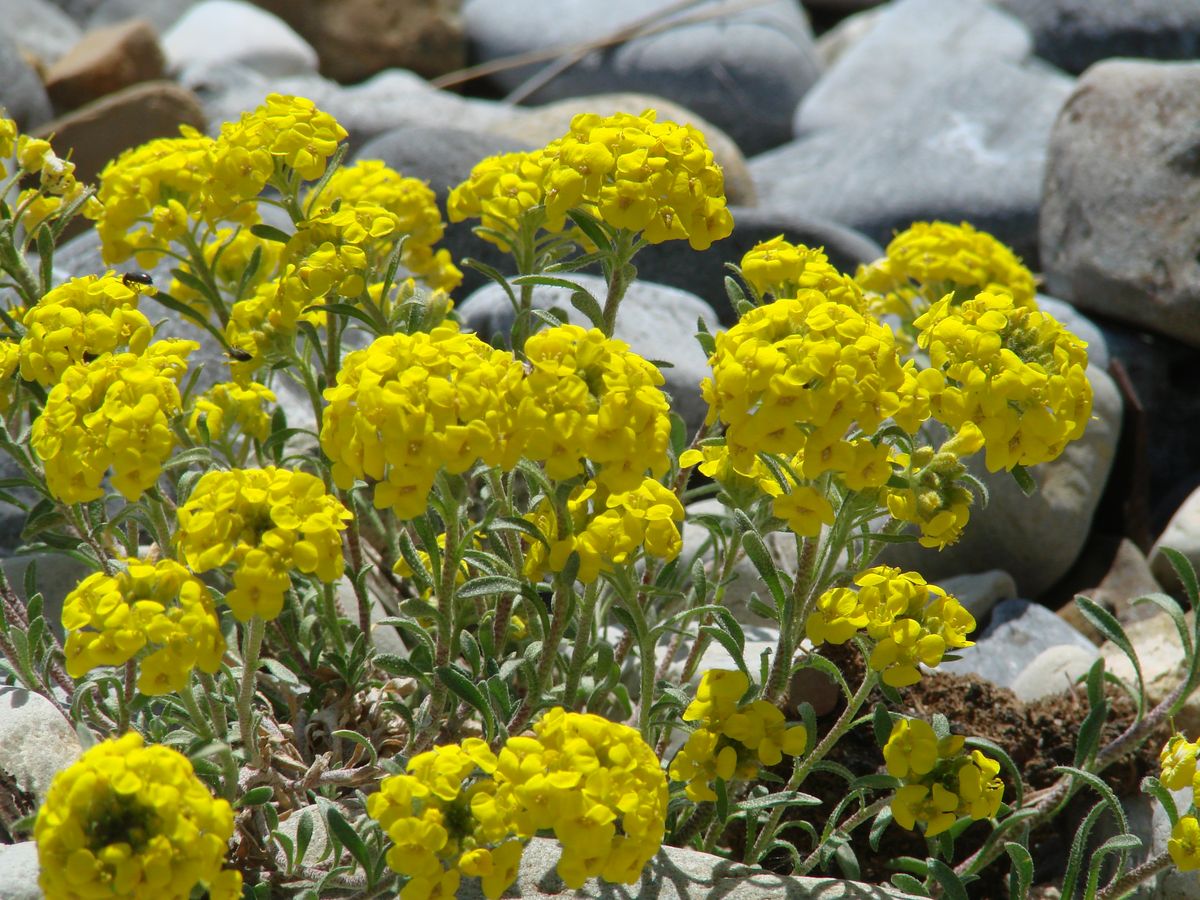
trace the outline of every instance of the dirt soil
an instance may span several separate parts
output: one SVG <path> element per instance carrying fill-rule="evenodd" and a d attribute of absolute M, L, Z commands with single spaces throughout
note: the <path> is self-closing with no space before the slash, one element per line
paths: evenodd
<path fill-rule="evenodd" d="M 1082 688 L 1025 705 L 1011 691 L 975 677 L 946 674 L 927 675 L 920 683 L 902 691 L 903 705 L 892 709 L 929 720 L 936 711 L 948 717 L 953 733 L 985 738 L 1005 749 L 1022 771 L 1027 792 L 1049 787 L 1057 778 L 1053 767 L 1073 764 L 1076 734 L 1087 712 L 1087 697 Z M 1031 839 L 1037 884 L 1053 884 L 1061 875 L 1078 822 L 1097 799 L 1085 790 L 1053 821 L 1034 832 Z M 925 839 L 892 823 L 884 833 L 877 851 L 868 846 L 868 825 L 856 830 L 852 846 L 861 867 L 860 879 L 885 884 L 896 870 L 889 862 L 899 856 L 927 857 Z M 1142 776 L 1157 772 L 1158 751 L 1170 730 L 1164 726 L 1163 733 L 1150 738 L 1137 753 L 1111 766 L 1102 776 L 1119 796 L 1137 793 Z M 884 762 L 868 722 L 846 735 L 828 758 L 858 774 L 884 770 Z M 800 789 L 823 799 L 822 806 L 799 809 L 795 818 L 804 818 L 820 830 L 844 792 L 845 781 L 831 774 L 815 772 Z M 985 876 L 969 886 L 972 898 L 1007 898 L 1007 857 L 1003 857 L 985 871 Z M 1105 743 L 1120 734 L 1135 716 L 1134 703 L 1114 687 L 1108 695 L 1111 711 L 1101 740 Z M 986 822 L 968 828 L 956 843 L 956 855 L 960 861 L 976 849 L 991 830 Z M 861 659 L 849 648 L 827 648 L 853 686 L 861 676 Z M 801 829 L 788 832 L 803 856 L 811 849 Z M 818 720 L 818 730 L 830 728 L 841 711 L 840 707 Z M 781 851 L 778 859 L 764 861 L 769 868 L 773 861 L 782 872 L 791 865 Z M 884 698 L 876 693 L 868 703 L 867 711 Z M 786 779 L 789 770 L 785 764 L 778 772 Z M 736 853 L 739 836 L 730 835 Z M 1010 786 L 1004 800 L 1014 799 Z"/>

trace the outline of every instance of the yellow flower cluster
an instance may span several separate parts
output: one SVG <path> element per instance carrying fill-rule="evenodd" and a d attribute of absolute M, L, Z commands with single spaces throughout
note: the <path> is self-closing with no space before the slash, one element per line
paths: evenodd
<path fill-rule="evenodd" d="M 882 673 L 883 681 L 894 688 L 915 684 L 920 678 L 919 663 L 935 668 L 947 651 L 972 646 L 965 636 L 975 629 L 974 618 L 957 600 L 935 585 L 930 585 L 916 572 L 902 573 L 897 567 L 877 566 L 860 573 L 855 580 L 858 590 L 840 587 L 826 591 L 816 599 L 816 608 L 806 619 L 806 634 L 815 646 L 825 643 L 842 644 L 864 629 L 874 644 L 868 663 L 871 668 Z"/>
<path fill-rule="evenodd" d="M 954 430 L 971 420 L 983 434 L 986 462 L 990 472 L 1054 460 L 1068 443 L 1082 436 L 1091 415 L 1092 389 L 1085 372 L 1087 364 L 1086 345 L 1047 314 L 1017 303 L 1010 294 L 982 292 L 972 299 L 954 304 L 950 295 L 941 299 L 915 320 L 919 346 L 929 354 L 930 366 L 922 375 L 940 382 L 931 386 L 933 416 Z"/>
<path fill-rule="evenodd" d="M 543 173 L 540 165 L 541 151 L 509 153 L 486 158 L 474 166 L 467 180 L 451 190 L 447 200 L 447 214 L 451 223 L 478 217 L 482 222 L 476 232 L 478 236 L 507 252 L 513 238 L 521 229 L 524 216 L 543 203 L 544 195 L 541 183 Z"/>
<path fill-rule="evenodd" d="M 187 367 L 186 357 L 200 345 L 190 341 L 168 340 L 149 345 L 143 353 L 104 354 L 93 362 L 70 365 L 50 393 L 41 416 L 32 425 L 31 445 L 44 463 L 48 488 L 55 497 L 67 503 L 85 502 L 103 497 L 102 481 L 110 467 L 113 471 L 112 483 L 127 500 L 136 500 L 157 481 L 161 468 L 178 442 L 169 424 L 180 409 L 179 381 Z"/>
<path fill-rule="evenodd" d="M 883 751 L 889 774 L 905 781 L 892 798 L 891 809 L 895 821 L 905 829 L 913 830 L 918 822 L 925 824 L 925 837 L 933 837 L 947 830 L 963 815 L 978 821 L 996 816 L 1005 788 L 999 776 L 1000 764 L 976 749 L 964 755 L 964 737 L 948 736 L 939 739 L 928 722 L 915 719 L 899 719 L 894 724 Z"/>
<path fill-rule="evenodd" d="M 214 799 L 185 756 L 162 745 L 144 746 L 140 736 L 131 732 L 116 740 L 107 740 L 85 751 L 78 761 L 55 776 L 38 814 L 34 831 L 39 860 L 39 883 L 46 896 L 61 900 L 94 900 L 98 898 L 160 898 L 164 900 L 186 900 L 199 885 L 211 900 L 234 900 L 241 896 L 241 875 L 236 869 L 222 869 L 234 825 L 233 810 L 225 800 Z"/>
<path fill-rule="evenodd" d="M 367 813 L 378 821 L 392 844 L 385 857 L 391 869 L 410 878 L 400 894 L 402 900 L 424 900 L 455 897 L 462 874 L 480 876 L 485 895 L 492 900 L 501 896 L 515 879 L 523 845 L 505 829 L 484 829 L 473 811 L 476 796 L 491 802 L 495 785 L 489 780 L 497 767 L 497 758 L 483 740 L 470 738 L 457 745 L 440 746 L 414 757 L 407 766 L 407 773 L 384 778 L 379 791 L 367 798 Z"/>
<path fill-rule="evenodd" d="M 701 133 L 690 126 L 656 121 L 656 113 L 649 109 L 638 116 L 622 113 L 606 117 L 584 113 L 573 118 L 568 132 L 538 151 L 488 158 L 474 168 L 469 178 L 450 193 L 447 211 L 452 222 L 479 216 L 482 226 L 481 236 L 504 248 L 510 244 L 523 216 L 535 207 L 544 206 L 546 228 L 560 231 L 571 208 L 586 207 L 611 226 L 639 233 L 650 243 L 684 238 L 698 251 L 731 234 L 733 223 L 725 201 L 723 175 Z"/>
<path fill-rule="evenodd" d="M 306 321 L 317 327 L 325 325 L 327 315 L 321 311 L 305 312 L 308 307 L 320 301 L 311 291 L 300 269 L 288 263 L 279 278 L 258 284 L 251 295 L 233 305 L 225 331 L 226 340 L 239 357 L 230 365 L 236 380 L 245 381 L 268 360 L 264 359 L 271 351 L 286 352 L 291 346 L 301 321 Z M 314 271 L 314 267 L 308 264 L 302 272 L 307 273 Z"/>
<path fill-rule="evenodd" d="M 72 279 L 48 292 L 24 314 L 25 334 L 21 341 L 21 378 L 50 387 L 56 384 L 69 366 L 89 361 L 103 354 L 126 348 L 136 355 L 143 352 L 154 335 L 151 323 L 138 309 L 139 294 L 110 271 L 102 277 L 88 276 Z"/>
<path fill-rule="evenodd" d="M 740 267 L 742 276 L 761 298 L 767 294 L 776 300 L 797 296 L 802 290 L 819 290 L 831 301 L 846 305 L 861 313 L 866 313 L 867 305 L 862 289 L 854 279 L 838 271 L 829 261 L 823 250 L 790 243 L 781 235 L 756 245 L 743 256 Z"/>
<path fill-rule="evenodd" d="M 240 622 L 256 616 L 269 620 L 279 616 L 290 581 L 289 573 L 295 569 L 329 583 L 341 578 L 343 567 L 341 532 L 352 515 L 337 498 L 326 493 L 323 482 L 314 475 L 269 467 L 265 469 L 241 469 L 208 472 L 199 479 L 187 501 L 178 508 L 179 527 L 176 538 L 185 561 L 198 574 L 232 563 L 234 588 L 225 595 L 226 602 Z"/>
<path fill-rule="evenodd" d="M 181 126 L 181 137 L 156 139 L 124 152 L 106 166 L 100 175 L 100 186 L 97 196 L 103 207 L 96 220 L 103 258 L 109 265 L 121 262 L 136 254 L 138 264 L 146 268 L 152 267 L 169 244 L 187 232 L 191 218 L 200 217 L 205 198 L 205 191 L 211 182 L 214 141 L 187 126 Z"/>
<path fill-rule="evenodd" d="M 807 732 L 803 725 L 788 726 L 783 713 L 776 706 L 765 700 L 742 701 L 750 686 L 749 679 L 742 672 L 734 670 L 709 670 L 703 675 L 694 699 L 683 714 L 684 721 L 699 723 L 671 764 L 670 775 L 675 781 L 684 782 L 687 796 L 696 802 L 717 800 L 712 786 L 713 780 L 748 779 L 755 777 L 760 767 L 777 765 L 784 755 L 800 756 L 807 746 Z"/>
<path fill-rule="evenodd" d="M 549 550 L 539 543 L 531 546 L 526 561 L 525 573 L 531 578 L 540 579 L 546 570 L 563 571 L 572 552 L 578 553 L 581 560 L 577 579 L 586 584 L 594 582 L 601 572 L 613 571 L 616 566 L 632 562 L 639 550 L 665 561 L 673 560 L 683 548 L 679 526 L 684 518 L 684 509 L 675 493 L 654 479 L 646 478 L 633 490 L 612 493 L 603 489 L 593 480 L 577 488 L 568 499 L 567 508 L 570 533 L 558 537 L 557 520 L 550 500 L 544 500 L 530 517 L 550 540 Z"/>
<path fill-rule="evenodd" d="M 713 375 L 702 382 L 702 393 L 709 405 L 708 422 L 723 421 L 731 463 L 738 472 L 751 472 L 759 451 L 800 457 L 798 469 L 809 480 L 828 472 L 849 472 L 874 459 L 870 448 L 855 448 L 845 437 L 853 424 L 869 435 L 890 418 L 911 434 L 928 415 L 928 394 L 921 387 L 913 362 L 902 365 L 892 330 L 816 290 L 802 290 L 797 297 L 778 300 L 750 311 L 735 326 L 715 337 L 715 351 L 709 361 Z"/>
<path fill-rule="evenodd" d="M 38 178 L 38 186 L 25 189 L 18 196 L 14 215 L 28 234 L 65 207 L 79 200 L 87 189 L 75 176 L 75 164 L 56 155 L 49 141 L 20 133 L 14 121 L 0 117 L 0 179 L 7 175 L 6 159 L 15 151 L 18 170 L 28 176 Z M 83 203 L 82 212 L 92 218 L 99 214 L 100 205 L 93 195 Z"/>
<path fill-rule="evenodd" d="M 185 689 L 194 666 L 212 674 L 218 670 L 226 646 L 208 587 L 179 563 L 165 559 L 154 563 L 128 558 L 116 575 L 92 573 L 65 597 L 61 622 L 67 633 L 65 649 L 67 673 L 76 679 L 97 666 L 120 666 L 150 647 L 155 649 L 139 661 L 138 690 L 149 697 Z"/>
<path fill-rule="evenodd" d="M 511 397 L 523 375 L 523 368 L 511 354 L 491 347 L 472 334 L 459 333 L 454 323 L 447 323 L 428 333 L 386 335 L 346 357 L 335 385 L 327 389 L 320 445 L 333 464 L 333 479 L 342 490 L 350 488 L 357 477 L 376 480 L 374 502 L 378 509 L 392 509 L 401 519 L 413 518 L 425 511 L 427 497 L 440 468 L 461 474 L 482 458 L 487 464 L 512 466 L 521 452 L 514 431 Z"/>
<path fill-rule="evenodd" d="M 585 458 L 595 463 L 597 484 L 611 491 L 629 491 L 640 485 L 648 469 L 657 478 L 669 468 L 667 449 L 670 435 L 669 402 L 659 386 L 665 382 L 660 370 L 633 352 L 621 341 L 607 338 L 597 329 L 586 330 L 576 325 L 562 325 L 533 334 L 526 342 L 525 353 L 531 369 L 514 401 L 517 422 L 527 455 L 546 464 L 547 473 L 554 479 L 567 479 L 583 472 Z"/>
<path fill-rule="evenodd" d="M 1193 795 L 1192 802 L 1194 806 L 1200 800 L 1200 778 L 1197 771 L 1197 756 L 1200 751 L 1200 741 L 1188 741 L 1180 732 L 1169 737 L 1160 754 L 1161 782 L 1168 790 L 1177 791 L 1191 787 Z M 1179 818 L 1172 830 L 1167 848 L 1173 862 L 1180 871 L 1190 871 L 1200 869 L 1200 822 L 1195 815 L 1186 815 Z"/>
<path fill-rule="evenodd" d="M 385 778 L 378 793 L 368 798 L 368 813 L 378 820 L 393 844 L 386 857 L 391 868 L 411 877 L 400 896 L 405 900 L 454 897 L 462 874 L 481 877 L 485 896 L 495 899 L 515 880 L 524 839 L 550 829 L 563 847 L 557 870 L 569 888 L 579 889 L 590 876 L 627 884 L 636 883 L 646 862 L 658 851 L 664 835 L 667 800 L 666 782 L 656 756 L 634 729 L 594 716 L 554 708 L 534 726 L 534 736 L 513 736 L 496 755 L 479 739 L 469 739 L 456 746 L 444 746 L 412 758 L 405 774 Z"/>
<path fill-rule="evenodd" d="M 888 246 L 884 258 L 859 270 L 856 279 L 863 289 L 875 296 L 875 301 L 883 311 L 899 315 L 909 323 L 929 305 L 949 293 L 954 294 L 954 302 L 962 302 L 984 291 L 1010 293 L 1018 306 L 1035 308 L 1036 283 L 1034 277 L 1009 248 L 988 233 L 978 231 L 965 222 L 959 225 L 937 221 L 915 223 L 897 235 Z"/>
<path fill-rule="evenodd" d="M 333 156 L 339 143 L 347 137 L 347 132 L 331 115 L 317 109 L 310 99 L 270 93 L 262 105 L 243 115 L 237 122 L 225 123 L 213 146 L 213 164 L 207 194 L 209 218 L 235 218 L 242 221 L 239 209 L 258 196 L 276 170 L 295 174 L 307 181 L 317 180 L 324 174 L 328 160 Z"/>
<path fill-rule="evenodd" d="M 512 822 L 518 835 L 525 838 L 550 828 L 564 848 L 556 869 L 568 887 L 578 890 L 588 877 L 598 876 L 609 882 L 635 884 L 647 862 L 657 853 L 664 835 L 668 795 L 666 779 L 656 755 L 635 729 L 589 714 L 573 713 L 554 707 L 534 727 L 536 737 L 511 737 L 498 755 L 494 798 L 473 804 L 473 811 L 486 829 Z"/>
<path fill-rule="evenodd" d="M 407 235 L 401 254 L 401 264 L 433 289 L 452 290 L 462 282 L 462 273 L 452 262 L 449 251 L 443 248 L 435 251 L 434 246 L 443 237 L 445 229 L 433 190 L 421 180 L 404 176 L 377 160 L 365 160 L 340 169 L 332 175 L 319 197 L 308 201 L 331 207 L 336 200 L 351 207 L 363 202 L 380 206 L 395 218 L 399 232 Z M 379 250 L 384 257 L 391 249 L 390 242 Z"/>
<path fill-rule="evenodd" d="M 199 423 L 202 418 L 210 438 L 217 442 L 226 437 L 234 427 L 257 440 L 261 441 L 267 438 L 270 428 L 270 416 L 266 405 L 276 403 L 275 393 L 265 386 L 256 382 L 241 385 L 230 382 L 222 382 L 215 385 L 197 399 L 187 420 L 187 430 L 195 439 L 200 440 Z"/>

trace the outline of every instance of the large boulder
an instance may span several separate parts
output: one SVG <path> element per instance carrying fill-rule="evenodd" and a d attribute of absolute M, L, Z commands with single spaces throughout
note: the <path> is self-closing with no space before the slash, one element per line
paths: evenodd
<path fill-rule="evenodd" d="M 1061 112 L 1050 137 L 1040 231 L 1041 252 L 1048 291 L 1089 312 L 1098 313 L 1200 346 L 1200 166 L 1200 63 L 1160 63 L 1113 60 L 1098 64 L 1083 75 Z"/>

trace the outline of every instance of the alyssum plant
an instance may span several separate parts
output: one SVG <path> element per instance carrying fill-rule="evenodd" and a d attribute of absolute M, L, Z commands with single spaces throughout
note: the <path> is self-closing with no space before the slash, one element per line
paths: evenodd
<path fill-rule="evenodd" d="M 1100 791 L 1065 876 L 1091 896 L 1113 897 L 1166 864 L 1167 854 L 1132 868 L 1129 829 L 1088 854 L 1087 831 L 1117 800 L 1096 774 L 1139 744 L 1196 686 L 1196 635 L 1171 597 L 1152 597 L 1177 620 L 1192 665 L 1180 689 L 1149 711 L 1138 683 L 1139 717 L 1118 740 L 1101 747 L 1107 673 L 1095 666 L 1076 760 L 1051 790 L 1029 796 L 1004 749 L 887 707 L 969 638 L 975 623 L 957 600 L 913 573 L 875 563 L 887 541 L 916 540 L 935 548 L 956 541 L 984 488 L 963 463 L 973 453 L 1031 486 L 1026 468 L 1053 459 L 1085 430 L 1092 407 L 1084 344 L 1036 306 L 1033 277 L 1003 245 L 966 225 L 918 224 L 896 237 L 883 260 L 849 277 L 819 252 L 775 238 L 750 250 L 726 284 L 739 321 L 725 332 L 697 334 L 710 358 L 707 422 L 693 435 L 671 410 L 661 370 L 612 336 L 642 246 L 677 239 L 703 250 L 732 232 L 721 172 L 697 130 L 643 115 L 576 116 L 568 132 L 540 150 L 485 159 L 448 197 L 451 220 L 478 219 L 477 234 L 513 255 L 517 278 L 486 269 L 513 303 L 512 331 L 495 347 L 458 326 L 449 295 L 462 276 L 439 243 L 444 226 L 431 189 L 374 161 L 343 165 L 345 130 L 305 99 L 275 95 L 212 138 L 190 131 L 125 152 L 89 189 L 51 148 L 0 119 L 0 159 L 16 154 L 0 190 L 1 445 L 21 474 L 4 482 L 5 500 L 27 508 L 26 552 L 66 554 L 90 571 L 63 600 L 61 626 L 47 622 L 33 567 L 24 594 L 2 582 L 4 676 L 53 702 L 90 745 L 28 816 L 9 798 L 0 808 L 8 838 L 34 834 L 47 897 L 451 897 L 466 876 L 497 898 L 513 884 L 528 840 L 551 835 L 562 845 L 557 871 L 572 889 L 591 877 L 633 884 L 664 842 L 729 853 L 735 831 L 746 863 L 785 856 L 799 874 L 837 865 L 856 872 L 851 832 L 869 825 L 872 847 L 889 823 L 925 833 L 928 857 L 902 860 L 894 883 L 917 894 L 961 896 L 988 865 L 1007 856 L 1015 897 L 1029 891 L 1031 833 L 1085 786 Z M 55 284 L 52 251 L 69 220 L 93 219 L 106 265 L 172 263 L 170 285 L 109 270 Z M 1180 817 L 1168 791 L 1193 778 L 1197 746 L 1177 736 L 1163 753 L 1170 772 L 1145 784 L 1178 823 L 1169 854 L 1182 868 L 1200 865 L 1195 809 Z M 778 623 L 775 652 L 746 661 L 742 626 L 725 601 L 733 571 L 747 556 L 762 580 L 751 610 Z M 790 677 L 804 666 L 824 671 L 844 693 L 840 714 L 822 730 L 810 705 L 785 714 Z M 851 772 L 827 759 L 841 737 L 860 725 L 874 729 L 887 772 Z M 819 801 L 802 790 L 814 771 L 844 776 L 845 793 L 818 829 L 793 814 Z M 224 351 L 222 379 L 200 391 L 192 358 L 202 333 Z M 588 328 L 532 304 L 535 285 L 565 286 Z M 820 652 L 824 644 L 851 644 L 864 664 L 857 684 Z M 798 563 L 781 571 L 763 538 L 774 531 L 792 536 Z M 955 839 L 973 822 L 991 822 L 988 839 L 960 860 Z M 568 278 L 586 267 L 603 271 L 608 292 L 597 298 Z M 1084 614 L 1123 647 L 1119 624 L 1084 600 Z M 275 390 L 290 381 L 309 402 L 285 414 Z M 739 668 L 701 670 L 713 641 Z M 193 332 L 151 321 L 157 303 Z M 329 839 L 324 854 L 311 853 L 317 828 Z M 1193 603 L 1196 579 L 1179 563 Z"/>

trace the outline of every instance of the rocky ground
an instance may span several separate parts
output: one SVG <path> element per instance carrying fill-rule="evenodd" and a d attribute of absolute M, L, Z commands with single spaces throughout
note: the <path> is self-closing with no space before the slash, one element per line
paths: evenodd
<path fill-rule="evenodd" d="M 639 255 L 641 282 L 628 294 L 618 335 L 648 356 L 673 362 L 667 380 L 680 412 L 693 424 L 704 414 L 697 385 L 707 367 L 691 336 L 698 316 L 716 327 L 732 318 L 722 287 L 723 264 L 774 234 L 823 247 L 847 271 L 878 256 L 893 231 L 919 219 L 966 220 L 1011 244 L 1042 278 L 1044 305 L 1089 341 L 1096 416 L 1083 439 L 1035 473 L 1041 491 L 1027 499 L 1011 479 L 980 472 L 993 497 L 957 545 L 941 553 L 894 545 L 888 561 L 918 569 L 963 597 L 982 626 L 978 644 L 946 669 L 996 690 L 1032 730 L 1074 727 L 1069 715 L 1030 719 L 1070 697 L 1069 684 L 1102 655 L 1120 675 L 1125 658 L 1082 620 L 1070 601 L 1085 592 L 1124 622 L 1141 657 L 1153 700 L 1171 689 L 1182 654 L 1169 619 L 1131 600 L 1150 591 L 1178 589 L 1159 547 L 1176 547 L 1200 566 L 1200 261 L 1200 4 L 1190 0 L 810 0 L 730 0 L 684 5 L 661 0 L 256 0 L 0 0 L 0 103 L 26 131 L 47 135 L 88 180 L 121 150 L 188 125 L 212 132 L 274 91 L 309 96 L 350 130 L 353 157 L 378 159 L 429 182 L 441 198 L 484 155 L 538 145 L 562 131 L 574 112 L 658 109 L 662 118 L 690 121 L 705 131 L 723 167 L 737 225 L 733 236 L 700 255 L 675 241 Z M 72 732 L 34 697 L 9 690 L 0 696 L 0 773 L 36 800 L 50 774 L 79 752 Z M 457 300 L 464 319 L 484 331 L 503 327 L 504 304 L 470 272 Z M 0 847 L 0 897 L 31 898 L 29 846 Z M 56 260 L 62 277 L 102 270 L 96 240 L 85 233 L 70 240 Z M 19 584 L 21 510 L 0 504 L 0 559 Z M 451 252 L 505 264 L 463 224 L 447 231 Z M 1200 896 L 1196 878 L 1168 874 L 1154 889 L 1160 897 Z M 62 564 L 41 573 L 48 598 L 64 594 L 76 574 Z M 1130 809 L 1152 844 L 1165 832 L 1130 788 Z M 1200 700 L 1177 723 L 1193 735 L 1200 730 Z M 488 77 L 467 79 L 466 64 L 492 64 Z M 782 896 L 778 885 L 728 896 Z M 742 573 L 742 594 L 755 588 L 750 567 Z"/>

